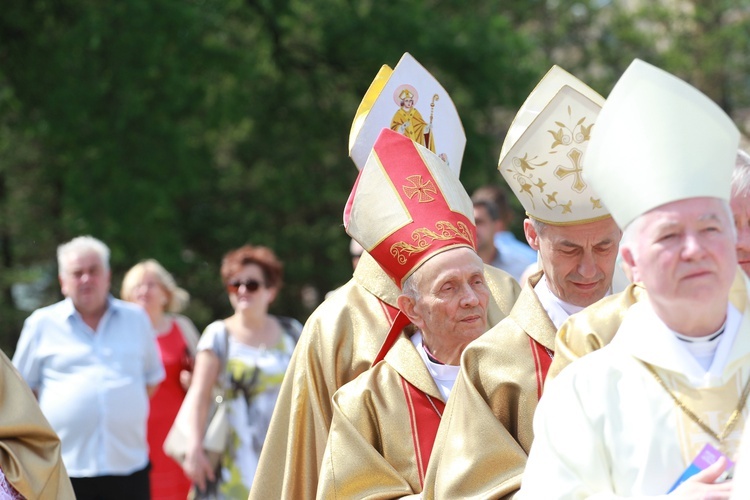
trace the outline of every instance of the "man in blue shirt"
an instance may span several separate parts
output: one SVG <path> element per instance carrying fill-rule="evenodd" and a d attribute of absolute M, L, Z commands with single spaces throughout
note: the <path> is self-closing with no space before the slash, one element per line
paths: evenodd
<path fill-rule="evenodd" d="M 148 451 L 146 428 L 150 395 L 165 376 L 153 330 L 145 312 L 137 306 L 113 298 L 110 293 L 109 249 L 103 242 L 89 236 L 82 236 L 58 247 L 59 280 L 65 300 L 35 311 L 25 322 L 13 360 L 14 364 L 37 396 L 42 411 L 61 439 L 63 460 L 70 476 L 78 500 L 101 498 L 149 498 Z"/>

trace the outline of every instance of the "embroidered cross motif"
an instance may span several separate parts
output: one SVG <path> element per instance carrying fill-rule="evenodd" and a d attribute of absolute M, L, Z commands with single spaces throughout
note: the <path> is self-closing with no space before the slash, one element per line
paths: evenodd
<path fill-rule="evenodd" d="M 402 188 L 406 196 L 411 199 L 416 195 L 418 195 L 417 202 L 422 203 L 430 202 L 436 199 L 429 194 L 437 194 L 437 191 L 431 180 L 423 182 L 421 175 L 413 175 L 406 178 L 412 185 L 404 185 Z"/>
<path fill-rule="evenodd" d="M 578 148 L 572 148 L 567 155 L 573 164 L 573 168 L 566 168 L 562 166 L 558 166 L 554 172 L 555 176 L 559 179 L 562 180 L 571 175 L 575 176 L 574 177 L 572 188 L 576 192 L 580 193 L 588 186 L 583 180 L 581 173 L 582 171 L 581 163 L 582 153 Z"/>

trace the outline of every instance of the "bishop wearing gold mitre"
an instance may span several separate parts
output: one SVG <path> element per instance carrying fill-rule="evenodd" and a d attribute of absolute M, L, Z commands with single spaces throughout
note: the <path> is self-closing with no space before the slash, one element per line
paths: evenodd
<path fill-rule="evenodd" d="M 511 125 L 501 151 L 498 169 L 525 209 L 528 217 L 524 222 L 525 236 L 531 247 L 539 252 L 540 270 L 529 278 L 509 316 L 465 350 L 461 370 L 436 441 L 436 458 L 429 470 L 427 493 L 438 498 L 499 498 L 512 496 L 520 485 L 520 475 L 533 440 L 532 421 L 554 353 L 554 341 L 557 330 L 569 316 L 594 303 L 609 293 L 621 234 L 596 192 L 582 178 L 583 160 L 604 99 L 575 77 L 555 66 L 545 76 L 529 96 Z M 516 460 L 519 450 L 524 459 Z"/>
<path fill-rule="evenodd" d="M 467 344 L 482 335 L 488 329 L 487 308 L 490 298 L 482 260 L 476 252 L 476 230 L 473 220 L 473 204 L 457 177 L 438 156 L 407 138 L 388 129 L 383 129 L 354 187 L 344 214 L 344 224 L 348 233 L 362 245 L 402 290 L 398 298 L 399 316 L 405 316 L 416 329 L 401 329 L 381 362 L 338 390 L 333 398 L 334 415 L 320 473 L 318 498 L 394 498 L 421 493 L 434 439 L 459 366 L 460 355 Z"/>
<path fill-rule="evenodd" d="M 398 313 L 397 300 L 400 289 L 368 253 L 364 251 L 351 280 L 323 302 L 307 320 L 284 379 L 261 455 L 255 481 L 249 497 L 256 500 L 277 499 L 315 499 L 320 468 L 333 414 L 331 399 L 336 390 L 370 368 L 380 353 L 389 330 L 399 333 L 404 324 L 402 320 L 393 328 Z M 441 121 L 448 136 L 442 141 L 451 160 L 450 168 L 458 175 L 465 139 L 460 121 L 447 93 L 431 75 L 409 55 L 405 54 L 395 69 L 383 66 L 367 91 L 355 115 L 350 136 L 349 153 L 358 169 L 362 169 L 380 130 L 388 127 L 393 105 L 391 95 L 395 88 L 407 82 L 440 94 L 442 110 L 454 112 Z M 486 277 L 491 294 L 487 315 L 491 326 L 507 316 L 519 293 L 518 284 L 504 272 L 487 266 Z M 454 141 L 452 150 L 448 138 Z"/>
<path fill-rule="evenodd" d="M 747 419 L 750 388 L 750 312 L 746 303 L 738 309 L 729 298 L 738 270 L 732 214 L 729 206 L 730 182 L 740 134 L 733 122 L 714 102 L 687 83 L 643 61 L 635 60 L 617 82 L 601 112 L 584 163 L 584 179 L 593 185 L 625 234 L 620 254 L 648 292 L 648 297 L 629 307 L 611 343 L 571 364 L 546 386 L 534 419 L 535 438 L 517 498 L 728 498 L 733 483 L 721 481 L 729 460 L 736 460 L 739 441 Z"/>

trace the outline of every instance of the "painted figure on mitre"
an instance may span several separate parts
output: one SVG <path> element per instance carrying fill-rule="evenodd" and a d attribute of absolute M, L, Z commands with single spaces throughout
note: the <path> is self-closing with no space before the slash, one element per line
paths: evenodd
<path fill-rule="evenodd" d="M 404 84 L 397 87 L 393 95 L 394 101 L 399 107 L 392 119 L 390 127 L 393 130 L 428 148 L 430 151 L 435 152 L 434 138 L 431 132 L 432 124 L 425 121 L 420 113 L 415 107 L 419 98 L 417 90 L 412 85 Z M 434 99 L 431 106 L 434 110 Z"/>

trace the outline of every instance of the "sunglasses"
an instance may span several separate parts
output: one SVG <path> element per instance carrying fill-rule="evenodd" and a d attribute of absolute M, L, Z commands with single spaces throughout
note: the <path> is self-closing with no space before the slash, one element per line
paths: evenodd
<path fill-rule="evenodd" d="M 255 292 L 261 287 L 265 285 L 259 281 L 254 279 L 250 279 L 245 281 L 233 281 L 226 284 L 226 288 L 229 293 L 238 293 L 241 286 L 244 286 L 247 292 Z"/>

